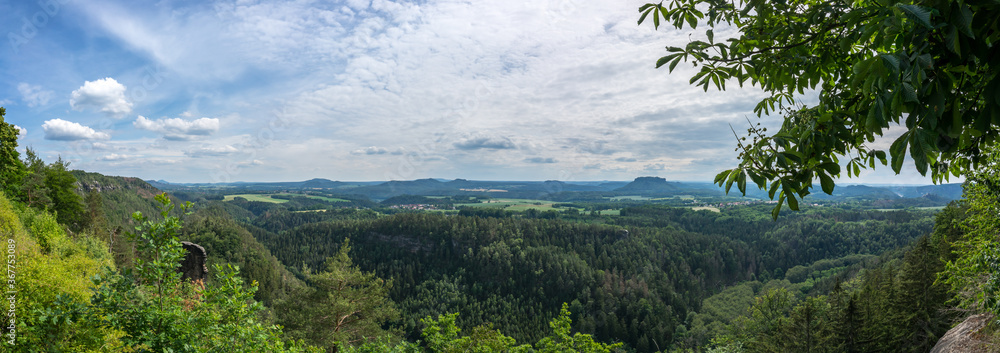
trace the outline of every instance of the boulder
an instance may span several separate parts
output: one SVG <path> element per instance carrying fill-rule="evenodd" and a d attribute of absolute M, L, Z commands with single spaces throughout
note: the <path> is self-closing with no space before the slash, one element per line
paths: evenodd
<path fill-rule="evenodd" d="M 978 332 L 988 324 L 993 317 L 987 314 L 980 314 L 971 316 L 961 323 L 948 331 L 937 343 L 930 352 L 933 353 L 984 353 L 992 351 L 982 339 L 982 334 Z"/>
<path fill-rule="evenodd" d="M 183 241 L 182 246 L 187 252 L 178 270 L 182 275 L 183 280 L 197 281 L 198 280 L 205 280 L 208 272 L 206 266 L 207 254 L 204 248 L 200 245 L 185 241 Z"/>

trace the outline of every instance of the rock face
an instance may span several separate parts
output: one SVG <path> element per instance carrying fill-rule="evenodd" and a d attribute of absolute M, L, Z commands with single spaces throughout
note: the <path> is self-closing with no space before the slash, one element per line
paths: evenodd
<path fill-rule="evenodd" d="M 207 254 L 204 248 L 200 245 L 185 241 L 181 244 L 187 252 L 178 270 L 181 272 L 183 280 L 189 280 L 193 281 L 206 279 L 208 271 L 206 265 Z"/>
<path fill-rule="evenodd" d="M 985 314 L 971 316 L 957 326 L 948 331 L 937 343 L 932 349 L 930 353 L 970 353 L 991 352 L 990 348 L 986 346 L 985 342 L 981 339 L 978 331 L 987 325 L 992 316 Z"/>

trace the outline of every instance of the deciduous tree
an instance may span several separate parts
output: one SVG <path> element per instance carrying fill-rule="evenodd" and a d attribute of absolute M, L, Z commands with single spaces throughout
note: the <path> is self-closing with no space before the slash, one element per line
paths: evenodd
<path fill-rule="evenodd" d="M 6 123 L 4 119 L 5 109 L 0 106 L 0 191 L 2 191 L 9 197 L 16 199 L 20 193 L 19 186 L 25 169 L 24 164 L 20 161 L 19 152 L 16 150 L 19 131 L 13 124 Z"/>
<path fill-rule="evenodd" d="M 784 203 L 797 210 L 798 199 L 809 194 L 817 178 L 824 192 L 833 193 L 835 178 L 841 175 L 846 162 L 846 176 L 858 176 L 861 169 L 890 164 L 894 172 L 901 172 L 906 154 L 913 160 L 916 170 L 938 182 L 979 169 L 986 160 L 985 147 L 995 144 L 1000 126 L 1000 46 L 995 44 L 1000 40 L 1000 3 L 984 0 L 900 0 L 830 1 L 802 0 L 769 1 L 761 0 L 672 0 L 640 7 L 639 24 L 651 19 L 655 28 L 667 23 L 678 29 L 708 25 L 704 34 L 678 46 L 667 46 L 667 54 L 655 63 L 673 71 L 680 62 L 690 62 L 700 69 L 689 81 L 707 90 L 711 86 L 723 91 L 729 81 L 758 87 L 768 94 L 753 110 L 759 116 L 781 113 L 785 119 L 779 131 L 770 133 L 758 124 L 747 128 L 748 136 L 739 139 L 740 165 L 717 175 L 715 181 L 730 190 L 733 184 L 745 194 L 747 178 L 779 199 L 775 217 Z M 873 143 L 897 125 L 904 130 L 887 151 L 879 149 Z M 809 107 L 800 103 L 807 90 L 818 90 L 818 103 Z M 733 38 L 715 38 L 714 29 L 732 27 L 739 31 Z"/>

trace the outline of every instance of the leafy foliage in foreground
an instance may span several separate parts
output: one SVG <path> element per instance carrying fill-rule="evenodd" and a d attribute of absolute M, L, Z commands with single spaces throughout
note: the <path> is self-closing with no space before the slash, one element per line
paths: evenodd
<path fill-rule="evenodd" d="M 724 91 L 727 81 L 756 85 L 769 94 L 754 107 L 758 117 L 781 111 L 786 116 L 780 130 L 773 133 L 752 124 L 739 142 L 741 163 L 736 168 L 720 173 L 715 181 L 729 190 L 734 184 L 745 194 L 747 178 L 780 200 L 775 215 L 785 201 L 793 209 L 798 209 L 798 199 L 807 195 L 817 178 L 824 192 L 832 194 L 835 178 L 841 175 L 841 164 L 846 161 L 846 176 L 858 176 L 862 168 L 874 168 L 877 161 L 899 173 L 908 153 L 918 172 L 939 181 L 974 172 L 987 162 L 987 147 L 993 145 L 1000 134 L 1000 77 L 997 65 L 1000 5 L 992 1 L 905 1 L 891 0 L 869 1 L 766 1 L 673 0 L 640 6 L 640 24 L 649 18 L 658 29 L 661 19 L 678 29 L 707 24 L 706 36 L 692 40 L 683 47 L 668 46 L 668 54 L 655 63 L 673 70 L 683 60 L 701 68 L 689 81 L 707 90 L 710 85 Z M 876 149 L 871 143 L 896 125 L 906 128 L 887 151 Z M 796 103 L 796 97 L 805 95 L 805 90 L 819 90 L 819 104 L 809 108 Z M 713 28 L 732 25 L 740 32 L 734 37 L 716 41 Z"/>
<path fill-rule="evenodd" d="M 958 293 L 958 298 L 962 307 L 993 314 L 1000 324 L 1000 247 L 1000 177 L 1000 148 L 995 148 L 990 151 L 990 156 L 985 168 L 972 174 L 966 184 L 966 190 L 968 206 L 968 219 L 964 222 L 965 238 L 957 244 L 959 256 L 948 264 L 944 277 Z"/>
<path fill-rule="evenodd" d="M 17 275 L 18 298 L 16 317 L 4 317 L 17 322 L 15 346 L 3 345 L 16 351 L 81 351 L 85 352 L 128 351 L 216 352 L 310 351 L 299 342 L 285 342 L 280 328 L 259 319 L 265 307 L 252 299 L 257 285 L 242 283 L 236 267 L 216 266 L 213 271 L 216 277 L 209 285 L 181 282 L 175 271 L 180 250 L 175 245 L 180 222 L 176 217 L 166 216 L 171 205 L 165 195 L 158 195 L 164 220 L 150 221 L 145 219 L 135 234 L 141 246 L 135 269 L 115 270 L 105 244 L 85 234 L 70 239 L 51 214 L 34 210 L 21 204 L 12 204 L 0 193 L 0 228 L 14 250 L 19 265 Z"/>

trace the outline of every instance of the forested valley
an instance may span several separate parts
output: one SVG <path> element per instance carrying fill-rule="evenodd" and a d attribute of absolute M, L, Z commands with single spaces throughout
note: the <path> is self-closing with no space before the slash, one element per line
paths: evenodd
<path fill-rule="evenodd" d="M 4 231 L 17 250 L 19 299 L 16 341 L 46 351 L 166 350 L 409 351 L 721 351 L 866 352 L 927 351 L 947 329 L 965 316 L 953 304 L 959 292 L 938 277 L 956 260 L 970 211 L 969 201 L 954 202 L 943 210 L 867 210 L 833 205 L 783 212 L 772 220 L 770 206 L 762 204 L 711 211 L 651 204 L 624 207 L 618 215 L 493 211 L 486 207 L 455 212 L 396 211 L 375 207 L 333 207 L 300 211 L 302 203 L 277 203 L 185 195 L 198 202 L 182 212 L 183 200 L 169 198 L 142 180 L 66 170 L 64 162 L 46 163 L 29 158 L 26 182 L 3 192 Z M 178 241 L 193 241 L 207 250 L 211 276 L 205 283 L 183 283 L 165 261 L 179 258 Z"/>

